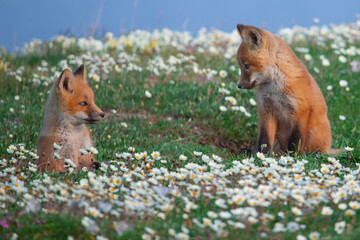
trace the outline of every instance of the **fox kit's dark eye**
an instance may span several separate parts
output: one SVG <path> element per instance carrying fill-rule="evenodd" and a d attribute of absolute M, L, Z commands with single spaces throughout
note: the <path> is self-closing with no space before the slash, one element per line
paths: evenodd
<path fill-rule="evenodd" d="M 249 64 L 245 64 L 245 70 L 247 70 L 251 67 L 250 66 Z"/>
<path fill-rule="evenodd" d="M 88 105 L 86 101 L 84 101 L 79 104 L 82 106 L 87 106 Z"/>

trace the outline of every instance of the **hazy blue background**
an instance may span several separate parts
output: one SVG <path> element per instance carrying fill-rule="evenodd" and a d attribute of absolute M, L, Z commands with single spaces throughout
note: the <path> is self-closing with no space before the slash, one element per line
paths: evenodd
<path fill-rule="evenodd" d="M 312 20 L 315 16 L 320 19 L 320 25 L 334 23 L 352 22 L 356 21 L 356 15 L 360 13 L 360 0 L 303 0 L 299 1 L 291 0 L 252 0 L 224 0 L 220 1 L 210 0 L 120 0 L 62 0 L 58 1 L 52 0 L 0 0 L 0 46 L 4 46 L 11 52 L 15 46 L 22 46 L 23 42 L 36 38 L 47 40 L 60 33 L 65 34 L 71 33 L 77 36 L 88 36 L 93 34 L 95 30 L 99 32 L 110 31 L 117 35 L 136 28 L 149 30 L 166 27 L 173 30 L 187 30 L 195 34 L 200 27 L 215 28 L 229 32 L 233 30 L 237 23 L 249 24 L 264 27 L 271 31 L 276 31 L 281 27 L 286 27 L 294 25 L 309 26 L 313 24 Z"/>

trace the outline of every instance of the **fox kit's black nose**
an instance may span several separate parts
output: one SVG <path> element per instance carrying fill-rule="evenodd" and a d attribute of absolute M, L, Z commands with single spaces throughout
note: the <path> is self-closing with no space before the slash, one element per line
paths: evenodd
<path fill-rule="evenodd" d="M 101 112 L 100 115 L 101 118 L 104 118 L 105 114 L 104 112 Z"/>
<path fill-rule="evenodd" d="M 239 90 L 240 89 L 242 88 L 242 87 L 240 83 L 238 85 Z"/>

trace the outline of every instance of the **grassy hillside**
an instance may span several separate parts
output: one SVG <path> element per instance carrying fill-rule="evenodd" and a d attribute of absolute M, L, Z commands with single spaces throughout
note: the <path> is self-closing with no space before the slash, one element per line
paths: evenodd
<path fill-rule="evenodd" d="M 342 26 L 283 29 L 278 34 L 287 41 L 318 82 L 328 105 L 328 114 L 331 124 L 334 148 L 345 149 L 341 154 L 331 157 L 321 154 L 275 157 L 253 154 L 257 133 L 257 110 L 254 90 L 249 91 L 236 89 L 240 73 L 235 57 L 241 39 L 236 32 L 228 33 L 201 30 L 194 38 L 188 32 L 173 32 L 168 30 L 149 32 L 139 30 L 116 38 L 109 32 L 100 40 L 58 36 L 47 42 L 35 40 L 25 45 L 21 53 L 14 54 L 1 50 L 0 61 L 0 235 L 8 238 L 17 236 L 21 239 L 117 238 L 126 239 L 214 239 L 218 238 L 239 239 L 293 239 L 300 235 L 310 239 L 352 239 L 360 235 L 359 224 L 359 152 L 360 48 L 360 28 L 355 23 Z M 97 125 L 90 126 L 95 146 L 99 152 L 96 157 L 102 164 L 101 169 L 91 173 L 85 172 L 61 174 L 37 172 L 35 165 L 37 139 L 41 128 L 45 105 L 52 83 L 66 67 L 75 70 L 82 63 L 86 65 L 89 82 L 94 91 L 97 105 L 106 113 L 105 119 Z"/>

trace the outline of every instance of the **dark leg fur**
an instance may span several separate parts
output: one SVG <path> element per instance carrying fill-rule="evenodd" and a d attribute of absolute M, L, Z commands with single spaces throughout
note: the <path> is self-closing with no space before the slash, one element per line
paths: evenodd
<path fill-rule="evenodd" d="M 257 151 L 259 152 L 268 153 L 270 151 L 271 147 L 269 142 L 268 135 L 264 126 L 262 127 L 261 127 L 258 138 L 257 147 Z M 262 150 L 261 148 L 263 144 L 266 144 L 266 148 L 265 146 Z"/>
<path fill-rule="evenodd" d="M 298 126 L 296 125 L 292 131 L 288 142 L 288 151 L 292 151 L 293 152 L 300 149 L 296 149 L 299 147 L 299 143 L 301 139 L 300 132 Z"/>

